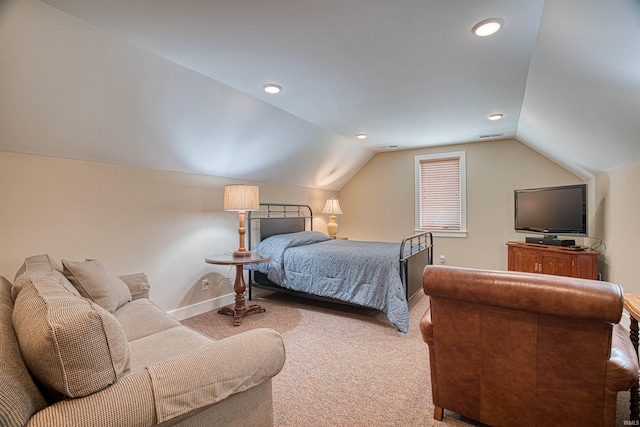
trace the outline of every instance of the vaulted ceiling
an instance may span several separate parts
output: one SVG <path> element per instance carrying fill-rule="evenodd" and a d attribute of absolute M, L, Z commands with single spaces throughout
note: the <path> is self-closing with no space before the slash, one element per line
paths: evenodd
<path fill-rule="evenodd" d="M 134 46 L 145 56 L 149 52 L 198 74 L 198 82 L 183 93 L 153 98 L 153 104 L 164 101 L 173 104 L 170 115 L 165 110 L 161 133 L 167 150 L 143 148 L 145 135 L 136 140 L 132 133 L 111 135 L 108 145 L 84 151 L 88 160 L 109 161 L 335 189 L 339 189 L 376 152 L 507 138 L 515 138 L 585 178 L 640 159 L 640 3 L 636 0 L 401 0 L 43 0 L 48 4 L 122 43 Z M 504 20 L 504 27 L 492 37 L 478 37 L 470 30 L 478 21 L 496 16 Z M 144 105 L 145 87 L 127 87 L 134 103 Z M 277 96 L 264 93 L 262 87 L 271 82 L 284 88 Z M 114 122 L 140 121 L 139 112 L 129 111 Z M 178 166 L 168 156 L 182 151 L 192 151 Z M 74 146 L 43 154 L 64 155 L 80 149 Z M 221 153 L 241 155 L 243 162 L 225 160 Z M 503 113 L 502 120 L 489 121 L 488 114 Z M 130 148 L 125 157 L 108 152 Z M 360 132 L 369 135 L 365 140 L 355 139 Z"/>

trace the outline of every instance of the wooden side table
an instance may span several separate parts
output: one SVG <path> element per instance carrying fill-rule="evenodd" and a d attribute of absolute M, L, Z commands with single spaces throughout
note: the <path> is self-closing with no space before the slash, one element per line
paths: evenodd
<path fill-rule="evenodd" d="M 265 312 L 264 308 L 256 304 L 246 305 L 244 293 L 246 289 L 246 284 L 244 279 L 243 270 L 243 265 L 263 263 L 271 260 L 271 257 L 263 257 L 251 252 L 251 256 L 235 257 L 230 254 L 221 254 L 209 256 L 205 260 L 207 263 L 221 265 L 235 265 L 236 269 L 236 275 L 234 285 L 234 290 L 236 294 L 235 299 L 235 304 L 229 305 L 221 308 L 218 312 L 220 314 L 226 314 L 233 315 L 234 319 L 233 326 L 239 326 L 244 316 L 253 312 L 260 313 Z"/>
<path fill-rule="evenodd" d="M 624 308 L 630 313 L 630 338 L 634 346 L 637 355 L 638 354 L 639 340 L 639 330 L 638 321 L 640 318 L 640 293 L 628 293 L 624 295 Z M 630 420 L 640 420 L 640 385 L 637 378 L 635 383 L 630 390 Z"/>

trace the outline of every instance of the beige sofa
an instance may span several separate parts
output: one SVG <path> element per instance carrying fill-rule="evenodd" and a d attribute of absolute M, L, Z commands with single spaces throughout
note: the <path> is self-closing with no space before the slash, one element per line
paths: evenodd
<path fill-rule="evenodd" d="M 62 266 L 45 254 L 27 258 L 12 283 L 0 276 L 0 426 L 137 426 L 166 425 L 194 426 L 215 425 L 273 425 L 271 380 L 283 367 L 285 359 L 284 345 L 278 333 L 269 329 L 258 329 L 215 341 L 182 325 L 149 301 L 149 283 L 144 273 L 119 277 L 95 259 L 76 263 L 62 260 Z"/>

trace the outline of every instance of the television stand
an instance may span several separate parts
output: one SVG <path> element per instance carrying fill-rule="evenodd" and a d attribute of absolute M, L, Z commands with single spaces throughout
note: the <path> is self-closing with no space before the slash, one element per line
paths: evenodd
<path fill-rule="evenodd" d="M 523 242 L 507 242 L 508 250 L 508 270 L 513 271 L 530 272 L 591 279 L 598 279 L 598 252 L 590 249 L 580 249 L 547 245 L 531 244 Z"/>
<path fill-rule="evenodd" d="M 543 237 L 526 237 L 525 240 L 526 243 L 539 244 L 551 246 L 575 246 L 575 240 L 571 239 L 559 239 L 555 236 L 546 235 Z"/>

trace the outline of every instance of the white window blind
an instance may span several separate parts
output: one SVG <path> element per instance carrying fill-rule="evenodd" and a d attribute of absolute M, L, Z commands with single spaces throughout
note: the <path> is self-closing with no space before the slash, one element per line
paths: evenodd
<path fill-rule="evenodd" d="M 466 204 L 466 152 L 458 151 L 415 156 L 415 224 L 416 230 L 427 230 L 432 232 L 434 236 L 463 238 L 467 237 Z"/>
<path fill-rule="evenodd" d="M 460 157 L 452 157 L 426 160 L 420 160 L 419 164 L 420 172 L 420 193 L 419 197 L 420 205 L 420 228 L 435 230 L 462 230 L 461 175 Z"/>

